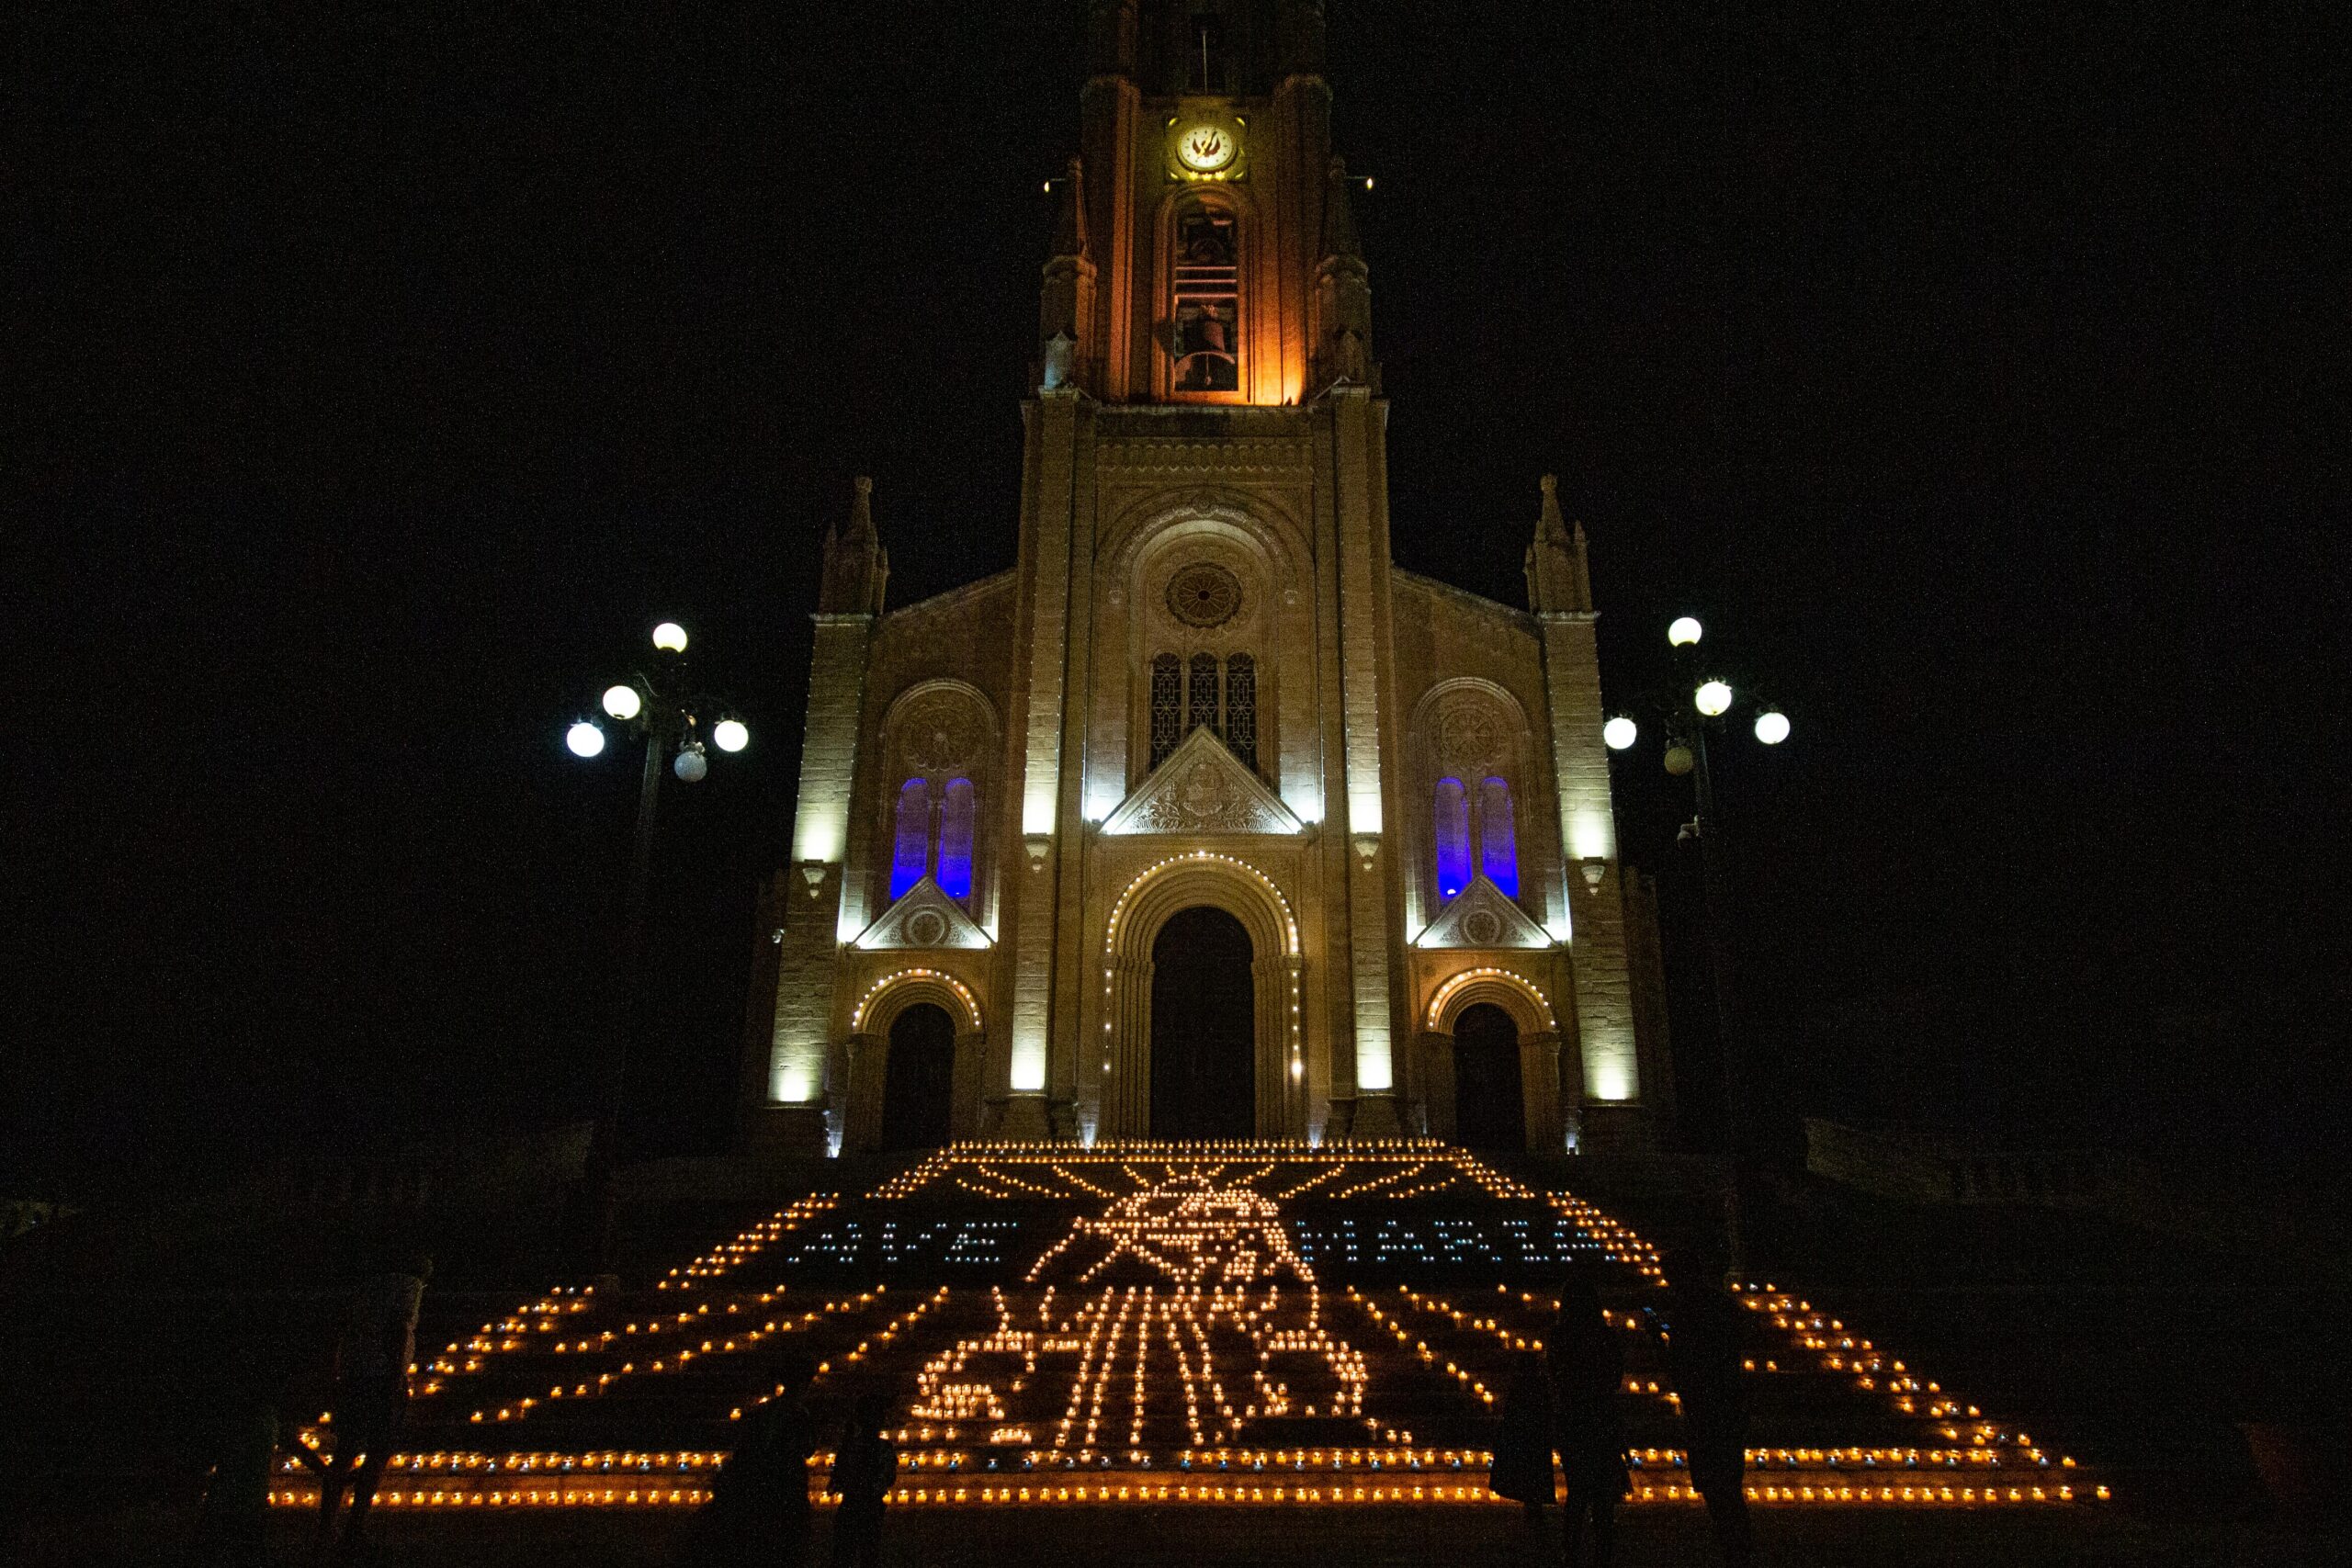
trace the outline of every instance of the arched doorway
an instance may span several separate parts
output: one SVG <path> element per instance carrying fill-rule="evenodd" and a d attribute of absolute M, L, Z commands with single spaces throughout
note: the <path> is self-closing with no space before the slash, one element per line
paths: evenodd
<path fill-rule="evenodd" d="M 886 1065 L 880 1134 L 880 1146 L 891 1150 L 938 1146 L 948 1141 L 956 1037 L 956 1022 L 943 1008 L 926 1001 L 907 1006 L 890 1024 Z"/>
<path fill-rule="evenodd" d="M 1169 919 L 1157 935 L 1152 953 L 1149 1133 L 1155 1137 L 1178 1139 L 1249 1138 L 1255 1135 L 1255 1007 L 1251 940 L 1242 922 L 1223 909 L 1204 906 L 1183 909 Z"/>
<path fill-rule="evenodd" d="M 1523 1149 L 1527 1145 L 1518 1023 L 1496 1004 L 1482 1002 L 1464 1008 L 1454 1022 L 1455 1136 L 1460 1143 L 1472 1147 Z"/>

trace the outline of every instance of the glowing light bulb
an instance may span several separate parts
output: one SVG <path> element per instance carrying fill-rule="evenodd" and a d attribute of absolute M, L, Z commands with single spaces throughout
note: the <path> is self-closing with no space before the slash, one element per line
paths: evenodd
<path fill-rule="evenodd" d="M 624 721 L 635 718 L 642 709 L 641 696 L 635 687 L 627 683 L 617 683 L 606 689 L 603 695 L 602 704 L 605 712 L 615 719 Z"/>
<path fill-rule="evenodd" d="M 1778 745 L 1789 738 L 1792 726 L 1787 716 L 1777 710 L 1769 710 L 1758 716 L 1753 728 L 1758 741 L 1767 745 Z"/>
<path fill-rule="evenodd" d="M 1629 749 L 1635 743 L 1638 736 L 1638 728 L 1634 720 L 1627 716 L 1620 716 L 1610 718 L 1604 725 L 1602 734 L 1606 745 L 1612 750 L 1623 750 Z"/>
<path fill-rule="evenodd" d="M 1694 694 L 1694 703 L 1699 712 L 1707 716 L 1717 716 L 1728 710 L 1733 702 L 1733 690 L 1727 683 L 1720 680 L 1709 680 L 1699 686 Z"/>
<path fill-rule="evenodd" d="M 1670 646 L 1679 647 L 1696 645 L 1703 636 L 1701 623 L 1694 617 L 1686 615 L 1676 619 L 1669 626 L 1668 634 Z"/>
<path fill-rule="evenodd" d="M 605 747 L 605 737 L 601 728 L 593 722 L 583 719 L 576 722 L 567 730 L 565 739 L 568 749 L 575 755 L 584 759 L 598 756 Z"/>
<path fill-rule="evenodd" d="M 730 753 L 741 752 L 748 744 L 750 735 L 747 728 L 740 719 L 726 716 L 713 726 L 711 733 L 712 741 L 723 750 Z"/>
<path fill-rule="evenodd" d="M 664 621 L 652 629 L 651 641 L 657 649 L 667 652 L 683 652 L 687 646 L 688 638 L 686 631 L 675 622 Z"/>

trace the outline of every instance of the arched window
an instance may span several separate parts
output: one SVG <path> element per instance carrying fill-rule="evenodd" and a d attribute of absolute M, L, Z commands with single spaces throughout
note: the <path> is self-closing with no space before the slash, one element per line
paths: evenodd
<path fill-rule="evenodd" d="M 1256 765 L 1256 686 L 1254 660 L 1248 653 L 1236 653 L 1226 660 L 1226 722 L 1224 735 L 1230 749 L 1241 761 L 1254 769 Z"/>
<path fill-rule="evenodd" d="M 1487 777 L 1482 786 L 1480 807 L 1480 852 L 1482 868 L 1486 875 L 1505 896 L 1515 899 L 1519 894 L 1512 803 L 1509 784 L 1501 777 Z"/>
<path fill-rule="evenodd" d="M 894 848 L 890 881 L 890 897 L 896 900 L 917 884 L 927 871 L 930 829 L 930 803 L 927 784 L 922 778 L 909 779 L 901 788 L 896 810 Z"/>
<path fill-rule="evenodd" d="M 1458 896 L 1471 880 L 1471 859 L 1468 804 L 1464 785 L 1459 780 L 1448 777 L 1437 782 L 1434 805 L 1434 829 L 1439 899 L 1442 904 Z"/>
<path fill-rule="evenodd" d="M 1150 750 L 1149 765 L 1155 769 L 1173 751 L 1183 737 L 1184 729 L 1182 718 L 1182 666 L 1177 656 L 1170 652 L 1154 658 L 1151 679 Z"/>
<path fill-rule="evenodd" d="M 1204 727 L 1216 729 L 1218 716 L 1218 660 L 1213 653 L 1202 652 L 1193 655 L 1190 663 L 1189 700 L 1185 731 Z"/>
<path fill-rule="evenodd" d="M 939 836 L 936 879 L 941 891 L 952 899 L 968 898 L 972 885 L 972 852 L 976 803 L 974 787 L 968 780 L 956 777 L 946 784 Z"/>
<path fill-rule="evenodd" d="M 1240 387 L 1238 299 L 1238 240 L 1237 217 L 1230 206 L 1193 196 L 1174 210 L 1171 267 L 1172 390 L 1178 393 L 1236 392 Z"/>

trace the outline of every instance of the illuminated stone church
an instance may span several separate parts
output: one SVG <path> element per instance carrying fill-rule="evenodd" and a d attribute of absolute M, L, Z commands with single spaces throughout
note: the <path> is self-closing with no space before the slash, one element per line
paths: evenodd
<path fill-rule="evenodd" d="M 1657 1136 L 1671 1088 L 1651 885 L 1618 861 L 1584 535 L 1564 524 L 1550 479 L 1532 490 L 1525 608 L 1494 603 L 1391 564 L 1384 400 L 1351 178 L 1330 143 L 1321 0 L 1092 0 L 1078 155 L 1052 186 L 1058 209 L 1044 268 L 1012 569 L 920 603 L 886 606 L 888 561 L 866 479 L 825 544 L 792 857 L 769 889 L 747 1100 L 760 1146 L 851 1153 L 969 1138 L 1365 1138 L 1422 1134 L 1550 1153 L 1634 1145 Z"/>

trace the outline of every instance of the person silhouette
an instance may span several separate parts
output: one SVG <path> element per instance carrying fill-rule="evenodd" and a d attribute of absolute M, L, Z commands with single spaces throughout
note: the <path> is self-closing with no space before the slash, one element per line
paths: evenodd
<path fill-rule="evenodd" d="M 1679 1396 L 1690 1481 L 1704 1502 L 1722 1561 L 1730 1568 L 1747 1568 L 1753 1544 L 1743 1484 L 1747 1419 L 1744 1382 L 1744 1314 L 1729 1293 L 1717 1283 L 1721 1272 L 1693 1256 L 1679 1256 L 1668 1258 L 1668 1299 L 1663 1357 L 1672 1386 Z"/>
<path fill-rule="evenodd" d="M 335 1542 L 335 1520 L 345 1492 L 350 1495 L 350 1512 L 340 1539 L 346 1556 L 357 1549 L 368 1513 L 403 1422 L 421 1299 L 433 1270 L 431 1258 L 422 1257 L 366 1280 L 355 1294 L 337 1355 L 337 1385 L 333 1407 L 334 1441 L 331 1461 L 322 1467 L 319 1539 L 322 1549 Z"/>
<path fill-rule="evenodd" d="M 259 1568 L 265 1558 L 269 1491 L 280 1433 L 280 1405 L 288 1378 L 286 1368 L 249 1345 L 235 1354 L 218 1404 L 220 1420 L 211 1470 L 188 1557 L 192 1568 Z"/>
<path fill-rule="evenodd" d="M 1564 1482 L 1563 1561 L 1571 1568 L 1579 1563 L 1586 1526 L 1589 1520 L 1594 1568 L 1607 1568 L 1612 1556 L 1614 1515 L 1628 1483 L 1621 1404 L 1625 1359 L 1622 1339 L 1602 1315 L 1593 1266 L 1578 1259 L 1562 1282 L 1559 1311 L 1544 1352 Z"/>
<path fill-rule="evenodd" d="M 741 1440 L 711 1483 L 709 1498 L 701 1510 L 679 1557 L 683 1564 L 730 1564 L 752 1561 L 794 1568 L 807 1559 L 811 1523 L 807 1462 L 817 1443 L 814 1425 L 801 1396 L 812 1370 L 806 1356 L 786 1357 L 778 1370 L 778 1389 L 770 1398 L 744 1412 Z"/>
<path fill-rule="evenodd" d="M 834 1467 L 831 1489 L 840 1498 L 834 1524 L 831 1558 L 833 1568 L 875 1568 L 879 1563 L 881 1529 L 888 1495 L 895 1482 L 899 1451 L 882 1428 L 888 1408 L 883 1396 L 868 1393 L 858 1399 L 847 1422 Z"/>
<path fill-rule="evenodd" d="M 1533 1351 L 1520 1351 L 1513 1356 L 1511 1375 L 1503 1398 L 1500 1432 L 1495 1449 L 1488 1486 L 1495 1495 L 1521 1503 L 1529 1528 L 1540 1529 L 1544 1507 L 1555 1499 L 1553 1411 L 1543 1356 Z"/>

